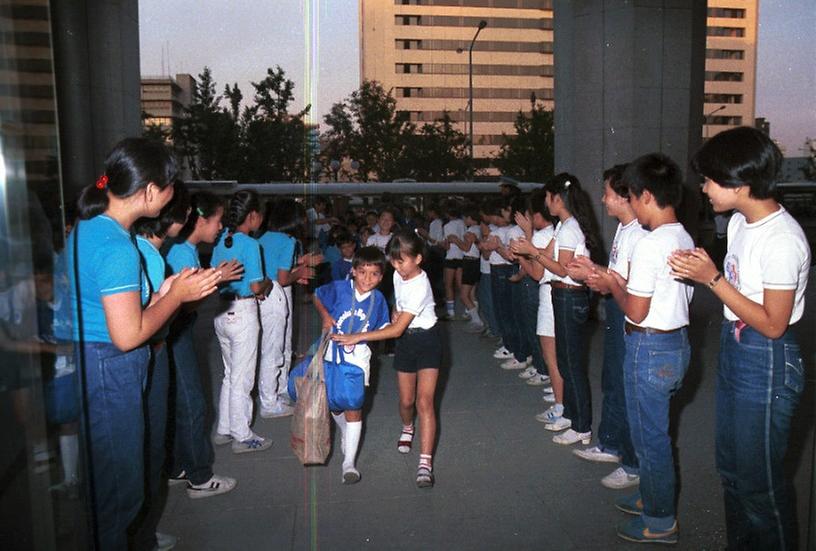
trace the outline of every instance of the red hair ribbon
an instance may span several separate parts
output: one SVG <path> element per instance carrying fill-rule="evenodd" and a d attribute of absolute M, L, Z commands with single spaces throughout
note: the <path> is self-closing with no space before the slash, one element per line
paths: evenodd
<path fill-rule="evenodd" d="M 104 174 L 100 176 L 96 182 L 96 187 L 101 190 L 104 189 L 107 185 L 109 180 L 106 174 Z"/>

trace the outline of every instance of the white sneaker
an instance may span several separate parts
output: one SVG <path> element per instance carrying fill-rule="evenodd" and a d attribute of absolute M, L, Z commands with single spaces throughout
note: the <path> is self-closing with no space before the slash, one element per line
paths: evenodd
<path fill-rule="evenodd" d="M 524 379 L 529 379 L 537 375 L 537 371 L 535 367 L 531 366 L 528 366 L 525 370 L 521 371 L 518 375 L 519 378 Z"/>
<path fill-rule="evenodd" d="M 232 491 L 238 482 L 233 478 L 213 474 L 210 480 L 201 485 L 194 485 L 188 482 L 187 493 L 191 499 L 197 499 L 210 497 L 226 493 Z"/>
<path fill-rule="evenodd" d="M 585 445 L 589 444 L 591 440 L 591 432 L 579 433 L 570 428 L 564 432 L 553 437 L 553 442 L 562 445 L 569 445 L 574 444 L 580 441 Z"/>
<path fill-rule="evenodd" d="M 155 534 L 157 543 L 154 551 L 170 551 L 177 545 L 178 541 L 177 537 L 166 533 L 156 532 Z"/>
<path fill-rule="evenodd" d="M 512 370 L 523 369 L 527 367 L 526 361 L 522 361 L 520 362 L 514 358 L 510 358 L 501 364 L 501 368 L 507 370 Z"/>
<path fill-rule="evenodd" d="M 585 449 L 574 449 L 573 454 L 585 460 L 596 462 L 619 463 L 621 458 L 618 455 L 606 452 L 599 446 L 595 446 Z"/>
<path fill-rule="evenodd" d="M 563 414 L 563 405 L 559 404 L 555 404 L 543 412 L 536 415 L 536 420 L 543 423 L 552 423 L 561 418 Z"/>
<path fill-rule="evenodd" d="M 542 397 L 543 401 L 555 404 L 556 400 L 554 393 L 549 393 L 545 392 Z"/>
<path fill-rule="evenodd" d="M 527 385 L 534 386 L 542 386 L 546 385 L 549 381 L 549 377 L 538 373 L 536 373 L 533 377 L 529 378 L 526 382 Z"/>
<path fill-rule="evenodd" d="M 555 432 L 559 432 L 571 428 L 571 421 L 561 416 L 555 420 L 551 422 L 545 424 L 545 429 L 551 431 Z"/>
<path fill-rule="evenodd" d="M 293 415 L 294 407 L 283 402 L 279 401 L 273 408 L 268 410 L 261 408 L 260 415 L 263 418 L 274 418 L 285 417 Z"/>
<path fill-rule="evenodd" d="M 493 357 L 497 359 L 505 359 L 512 358 L 513 354 L 503 346 L 494 352 Z"/>
<path fill-rule="evenodd" d="M 239 454 L 263 451 L 272 446 L 272 440 L 261 437 L 253 433 L 249 439 L 242 441 L 233 441 L 231 446 L 233 454 Z"/>
<path fill-rule="evenodd" d="M 618 467 L 616 470 L 601 479 L 602 486 L 612 489 L 623 489 L 639 485 L 639 475 L 632 475 L 627 473 L 622 467 Z"/>

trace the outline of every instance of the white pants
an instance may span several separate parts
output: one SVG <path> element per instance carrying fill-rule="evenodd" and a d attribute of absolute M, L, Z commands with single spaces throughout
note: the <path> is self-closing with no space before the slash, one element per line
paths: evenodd
<path fill-rule="evenodd" d="M 225 310 L 216 316 L 214 321 L 215 329 L 221 348 L 224 371 L 219 403 L 218 425 L 217 430 L 219 434 L 230 435 L 236 440 L 243 441 L 252 437 L 251 425 L 253 402 L 250 394 L 254 386 L 257 363 L 260 326 L 258 316 L 258 306 L 254 299 L 241 299 L 229 303 Z"/>
<path fill-rule="evenodd" d="M 260 303 L 260 312 L 262 332 L 260 354 L 259 384 L 258 382 L 260 403 L 263 410 L 272 410 L 278 404 L 279 396 L 287 394 L 288 371 L 285 367 L 285 344 L 287 331 L 291 337 L 291 330 L 289 322 L 289 305 L 284 289 L 279 285 L 275 283 L 268 297 Z"/>
<path fill-rule="evenodd" d="M 284 293 L 287 299 L 288 311 L 286 322 L 286 331 L 284 339 L 284 362 L 283 383 L 284 389 L 288 383 L 288 375 L 291 369 L 292 359 L 293 354 L 292 347 L 292 338 L 293 316 L 294 307 L 293 300 L 293 289 L 291 285 L 284 288 Z"/>

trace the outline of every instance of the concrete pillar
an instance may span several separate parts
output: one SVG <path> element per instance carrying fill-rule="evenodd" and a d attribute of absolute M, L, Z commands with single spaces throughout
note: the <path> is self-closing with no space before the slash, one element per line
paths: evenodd
<path fill-rule="evenodd" d="M 138 0 L 72 0 L 51 2 L 51 10 L 60 140 L 61 165 L 66 201 L 71 201 L 82 187 L 93 182 L 103 169 L 105 156 L 117 141 L 127 136 L 141 135 L 140 78 L 138 12 Z"/>
<path fill-rule="evenodd" d="M 617 222 L 606 215 L 599 203 L 603 188 L 602 171 L 615 164 L 629 161 L 643 154 L 659 151 L 671 156 L 688 175 L 688 159 L 700 144 L 703 113 L 703 93 L 706 29 L 706 0 L 554 0 L 555 34 L 555 170 L 574 173 L 592 196 L 607 247 L 611 241 Z M 696 227 L 698 197 L 695 177 L 688 180 L 690 204 L 684 207 L 684 219 L 693 231 Z"/>

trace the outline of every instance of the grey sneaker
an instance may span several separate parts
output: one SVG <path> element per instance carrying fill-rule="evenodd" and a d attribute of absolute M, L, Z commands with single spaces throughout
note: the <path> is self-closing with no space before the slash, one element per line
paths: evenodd
<path fill-rule="evenodd" d="M 621 458 L 617 455 L 605 451 L 598 445 L 589 448 L 581 449 L 574 449 L 572 453 L 581 458 L 590 461 L 596 462 L 619 463 Z"/>
<path fill-rule="evenodd" d="M 272 444 L 272 440 L 262 438 L 262 437 L 253 434 L 249 439 L 242 441 L 233 441 L 232 448 L 233 453 L 238 454 L 257 452 L 267 450 Z"/>
<path fill-rule="evenodd" d="M 227 435 L 221 434 L 216 432 L 212 440 L 214 445 L 218 446 L 222 446 L 233 442 L 233 438 L 231 435 Z"/>
<path fill-rule="evenodd" d="M 275 418 L 291 416 L 294 411 L 294 407 L 279 401 L 273 408 L 269 410 L 261 409 L 260 414 L 262 418 Z"/>
<path fill-rule="evenodd" d="M 235 488 L 237 481 L 233 478 L 213 474 L 210 480 L 200 485 L 194 485 L 188 482 L 187 493 L 191 499 L 198 499 L 210 497 L 230 492 Z"/>
<path fill-rule="evenodd" d="M 178 538 L 172 535 L 158 532 L 155 533 L 157 543 L 156 548 L 155 546 L 154 551 L 169 551 L 173 549 L 178 542 Z"/>
<path fill-rule="evenodd" d="M 622 466 L 601 479 L 602 486 L 612 489 L 623 489 L 639 485 L 639 475 L 634 475 L 626 473 Z"/>

